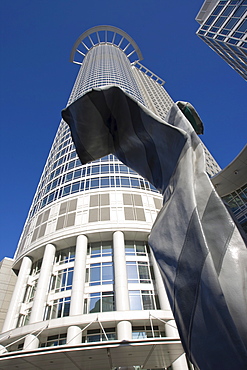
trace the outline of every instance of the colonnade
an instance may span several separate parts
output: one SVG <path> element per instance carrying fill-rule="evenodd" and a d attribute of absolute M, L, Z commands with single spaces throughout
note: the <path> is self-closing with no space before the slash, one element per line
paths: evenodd
<path fill-rule="evenodd" d="M 113 234 L 113 254 L 115 297 L 115 305 L 116 311 L 130 311 L 129 298 L 125 251 L 125 240 L 123 231 L 115 231 Z M 84 235 L 79 235 L 76 240 L 75 258 L 69 317 L 83 314 L 83 310 L 85 283 L 88 238 Z M 33 324 L 42 321 L 45 307 L 47 302 L 47 295 L 56 251 L 56 247 L 52 244 L 47 244 L 45 248 L 37 286 L 33 302 L 32 310 L 30 315 L 29 324 Z M 16 328 L 19 313 L 24 296 L 26 287 L 31 270 L 32 264 L 31 258 L 25 256 L 22 261 L 15 288 L 3 328 L 3 332 Z M 160 272 L 152 252 L 151 253 L 151 259 L 155 277 L 156 287 L 160 303 L 161 310 L 170 310 L 169 304 Z M 122 320 L 117 323 L 117 336 L 118 340 L 132 340 L 132 325 L 130 321 Z M 71 345 L 82 344 L 82 331 L 80 327 L 75 325 L 70 325 L 67 330 L 67 343 Z M 28 334 L 24 342 L 24 349 L 34 349 L 39 347 L 39 339 L 33 334 Z M 167 336 L 178 337 L 175 322 L 166 324 L 166 330 Z M 177 361 L 177 365 L 173 370 L 178 370 L 182 369 L 181 365 Z"/>

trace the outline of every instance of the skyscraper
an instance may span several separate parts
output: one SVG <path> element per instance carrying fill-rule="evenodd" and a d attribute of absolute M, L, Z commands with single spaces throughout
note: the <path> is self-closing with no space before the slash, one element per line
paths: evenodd
<path fill-rule="evenodd" d="M 239 154 L 228 166 L 213 177 L 212 182 L 223 201 L 227 204 L 242 227 L 245 233 L 247 234 L 247 189 L 246 176 L 247 154 L 247 144 Z"/>
<path fill-rule="evenodd" d="M 124 165 L 111 154 L 82 167 L 75 151 L 67 124 L 61 121 L 29 212 L 14 259 L 13 269 L 19 274 L 0 338 L 2 347 L 2 366 L 18 366 L 26 369 L 27 364 L 37 365 L 41 368 L 58 368 L 61 363 L 71 369 L 81 367 L 97 369 L 138 369 L 167 368 L 173 363 L 174 369 L 187 369 L 185 356 L 177 360 L 183 351 L 175 326 L 159 270 L 147 243 L 148 235 L 162 203 L 162 197 L 153 186 L 131 169 Z M 72 50 L 71 61 L 81 66 L 69 99 L 69 104 L 94 88 L 112 85 L 118 86 L 160 118 L 164 118 L 173 102 L 163 87 L 164 81 L 141 64 L 142 56 L 140 49 L 131 37 L 120 29 L 109 26 L 97 26 L 83 33 L 76 42 Z M 205 148 L 208 175 L 216 173 L 219 167 Z"/>
<path fill-rule="evenodd" d="M 234 69 L 247 81 L 247 4 L 246 0 L 206 0 L 195 19 L 201 24 L 196 34 L 217 53 Z"/>

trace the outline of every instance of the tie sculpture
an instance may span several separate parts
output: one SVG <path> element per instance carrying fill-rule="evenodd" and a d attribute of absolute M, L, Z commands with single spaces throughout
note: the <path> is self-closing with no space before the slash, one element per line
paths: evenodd
<path fill-rule="evenodd" d="M 110 87 L 103 89 L 94 89 L 67 107 L 62 113 L 63 119 L 69 124 L 78 155 L 83 164 L 94 160 L 111 153 L 154 185 L 163 195 L 163 206 L 153 226 L 149 241 L 159 266 L 184 348 L 191 362 L 200 370 L 222 369 L 223 370 L 247 370 L 247 310 L 246 283 L 247 249 L 235 225 L 213 187 L 205 171 L 204 156 L 202 145 L 194 130 L 179 108 L 174 104 L 167 116 L 167 121 L 163 121 L 135 101 L 117 87 Z"/>

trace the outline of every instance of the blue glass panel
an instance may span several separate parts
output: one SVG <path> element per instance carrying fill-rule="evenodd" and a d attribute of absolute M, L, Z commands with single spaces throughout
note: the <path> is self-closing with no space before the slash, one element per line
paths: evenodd
<path fill-rule="evenodd" d="M 105 164 L 101 165 L 101 173 L 109 173 L 109 165 L 108 164 Z"/>
<path fill-rule="evenodd" d="M 224 40 L 225 38 L 225 36 L 218 35 L 217 37 L 216 35 L 216 39 L 219 40 Z"/>
<path fill-rule="evenodd" d="M 74 193 L 79 191 L 80 184 L 81 183 L 77 182 L 73 184 L 72 185 L 72 193 Z"/>
<path fill-rule="evenodd" d="M 247 8 L 247 5 L 242 5 L 240 6 L 239 6 L 237 10 L 234 12 L 233 17 L 241 17 L 243 15 Z"/>
<path fill-rule="evenodd" d="M 223 5 L 220 5 L 216 7 L 212 13 L 212 15 L 218 15 L 221 11 L 223 9 Z"/>
<path fill-rule="evenodd" d="M 237 18 L 234 18 L 230 19 L 224 27 L 225 28 L 229 30 L 232 30 L 235 25 L 238 21 L 238 20 Z"/>
<path fill-rule="evenodd" d="M 101 186 L 102 188 L 107 187 L 109 187 L 109 178 L 107 177 L 102 177 L 101 180 Z"/>
<path fill-rule="evenodd" d="M 75 179 L 81 177 L 81 169 L 77 169 L 74 173 L 74 177 Z"/>
<path fill-rule="evenodd" d="M 237 29 L 237 31 L 242 32 L 244 32 L 244 34 L 247 30 L 247 20 L 244 20 L 239 26 Z"/>
<path fill-rule="evenodd" d="M 137 283 L 139 282 L 138 277 L 137 266 L 135 262 L 127 262 L 126 267 L 127 267 L 127 271 L 128 281 L 132 283 Z"/>
<path fill-rule="evenodd" d="M 131 187 L 138 188 L 140 187 L 139 180 L 134 178 L 130 178 L 131 183 Z"/>
<path fill-rule="evenodd" d="M 128 255 L 135 255 L 135 249 L 133 243 L 131 244 L 126 244 L 129 242 L 126 242 L 125 247 L 125 254 Z"/>
<path fill-rule="evenodd" d="M 72 285 L 73 275 L 73 271 L 69 271 L 68 274 L 67 285 L 70 286 Z"/>
<path fill-rule="evenodd" d="M 146 332 L 144 331 L 134 331 L 136 332 L 132 332 L 132 339 L 144 339 L 148 336 L 146 336 Z"/>
<path fill-rule="evenodd" d="M 47 203 L 48 204 L 54 200 L 55 194 L 54 192 L 50 194 L 48 198 Z"/>
<path fill-rule="evenodd" d="M 215 23 L 214 26 L 216 27 L 220 27 L 226 20 L 226 18 L 221 16 Z"/>
<path fill-rule="evenodd" d="M 215 19 L 217 17 L 213 16 L 210 16 L 205 23 L 205 25 L 211 25 Z"/>
<path fill-rule="evenodd" d="M 232 44 L 236 44 L 240 41 L 239 40 L 233 39 L 229 39 L 228 38 L 227 43 Z"/>
<path fill-rule="evenodd" d="M 128 167 L 127 167 L 124 165 L 120 165 L 120 172 L 123 173 L 128 173 Z"/>
<path fill-rule="evenodd" d="M 223 11 L 221 15 L 226 16 L 227 16 L 233 11 L 234 7 L 230 5 L 226 7 L 224 11 Z"/>
<path fill-rule="evenodd" d="M 75 163 L 75 167 L 79 167 L 82 166 L 82 165 L 79 159 L 77 159 Z"/>
<path fill-rule="evenodd" d="M 243 48 L 247 49 L 247 42 L 243 42 L 241 45 L 241 48 Z M 244 52 L 244 51 L 243 50 L 243 52 Z"/>
<path fill-rule="evenodd" d="M 56 179 L 56 180 L 52 182 L 52 184 L 51 188 L 53 189 L 54 188 L 59 184 L 60 180 L 61 179 Z"/>
<path fill-rule="evenodd" d="M 92 258 L 101 256 L 101 247 L 100 243 L 94 243 L 91 247 L 91 256 Z"/>
<path fill-rule="evenodd" d="M 70 187 L 72 186 L 68 185 L 64 187 L 63 192 L 63 196 L 69 194 L 70 192 Z"/>
<path fill-rule="evenodd" d="M 142 310 L 142 304 L 141 300 L 140 291 L 129 291 L 130 308 L 130 310 Z"/>
<path fill-rule="evenodd" d="M 89 309 L 89 313 L 91 313 L 100 312 L 100 300 L 99 296 L 98 298 L 94 297 L 91 297 L 90 300 Z"/>
<path fill-rule="evenodd" d="M 235 33 L 231 36 L 238 38 L 239 40 L 244 34 L 241 32 L 233 32 Z"/>
<path fill-rule="evenodd" d="M 85 186 L 85 190 L 89 190 L 89 180 L 86 180 Z"/>
<path fill-rule="evenodd" d="M 101 278 L 100 275 L 100 268 L 99 264 L 92 264 L 90 267 L 90 282 L 100 282 Z M 90 285 L 92 285 L 91 283 Z"/>
<path fill-rule="evenodd" d="M 107 263 L 103 263 L 102 266 L 102 281 L 108 281 L 106 282 L 111 283 L 113 280 L 113 268 L 112 264 Z"/>
<path fill-rule="evenodd" d="M 94 178 L 96 179 L 91 179 L 91 188 L 99 188 L 99 178 Z"/>
<path fill-rule="evenodd" d="M 75 165 L 75 161 L 72 161 L 68 163 L 68 169 L 70 169 L 74 168 Z"/>
<path fill-rule="evenodd" d="M 101 161 L 106 161 L 110 160 L 110 157 L 108 155 L 103 157 L 102 156 Z"/>
<path fill-rule="evenodd" d="M 130 182 L 128 177 L 122 177 L 120 178 L 121 180 L 121 186 L 124 187 L 130 187 Z"/>
<path fill-rule="evenodd" d="M 102 255 L 104 256 L 108 256 L 112 255 L 112 247 L 110 243 L 111 242 L 103 242 L 102 245 Z"/>
<path fill-rule="evenodd" d="M 213 38 L 215 34 L 210 32 L 208 32 L 207 35 L 207 37 Z"/>

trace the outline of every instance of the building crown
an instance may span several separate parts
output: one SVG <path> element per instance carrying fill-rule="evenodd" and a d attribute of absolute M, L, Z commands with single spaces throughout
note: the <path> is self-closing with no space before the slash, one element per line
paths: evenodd
<path fill-rule="evenodd" d="M 129 59 L 131 63 L 139 61 L 143 59 L 142 54 L 138 46 L 134 40 L 125 32 L 117 27 L 106 25 L 102 25 L 93 27 L 82 33 L 75 43 L 71 52 L 70 61 L 76 64 L 81 64 L 88 51 L 97 46 L 101 44 L 108 44 L 113 45 L 117 47 L 123 51 Z"/>

